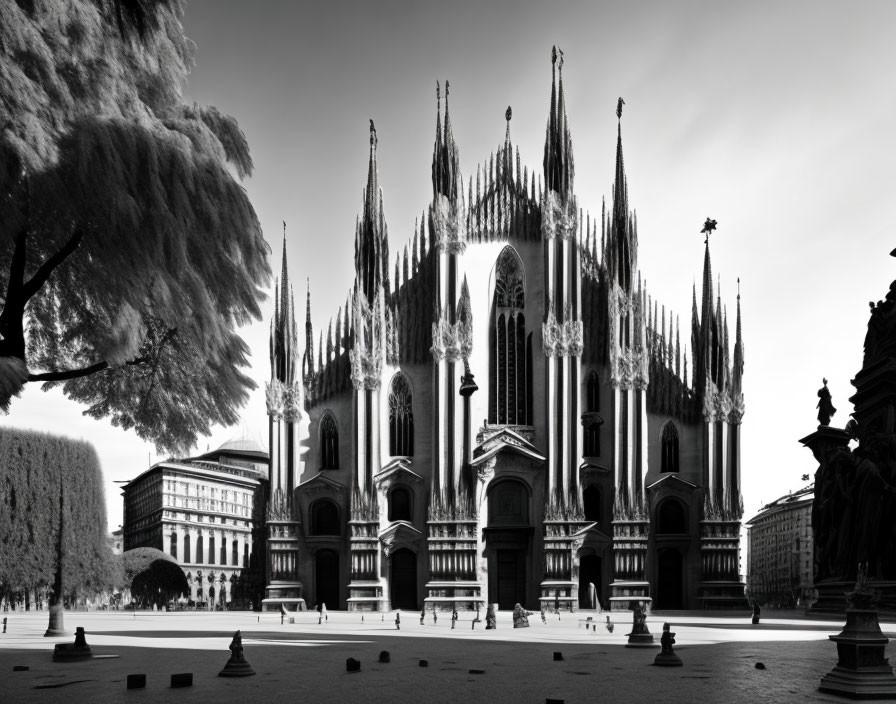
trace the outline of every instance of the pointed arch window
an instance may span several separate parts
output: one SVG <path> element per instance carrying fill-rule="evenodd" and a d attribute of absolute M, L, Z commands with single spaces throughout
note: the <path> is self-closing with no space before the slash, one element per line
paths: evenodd
<path fill-rule="evenodd" d="M 583 456 L 588 457 L 599 457 L 601 453 L 600 440 L 600 428 L 603 420 L 599 417 L 600 403 L 600 380 L 596 371 L 591 371 L 587 379 L 585 392 L 585 412 L 582 419 L 584 428 L 583 439 Z"/>
<path fill-rule="evenodd" d="M 335 419 L 330 411 L 324 413 L 320 423 L 320 461 L 321 469 L 339 469 L 338 438 L 338 429 Z"/>
<path fill-rule="evenodd" d="M 672 472 L 679 473 L 679 441 L 677 428 L 673 422 L 669 421 L 663 426 L 661 445 L 661 472 L 665 473 Z"/>
<path fill-rule="evenodd" d="M 389 450 L 391 456 L 412 456 L 414 452 L 414 425 L 412 409 L 412 394 L 406 379 L 403 374 L 399 373 L 392 380 L 389 396 Z"/>
<path fill-rule="evenodd" d="M 532 421 L 532 371 L 531 332 L 527 336 L 524 310 L 525 302 L 525 282 L 523 265 L 518 253 L 509 245 L 499 254 L 495 271 L 495 287 L 490 320 L 490 353 L 489 373 L 490 392 L 489 423 L 505 425 L 529 425 Z"/>
<path fill-rule="evenodd" d="M 191 562 L 191 538 L 189 534 L 185 534 L 183 543 L 184 553 L 184 563 L 188 563 Z"/>

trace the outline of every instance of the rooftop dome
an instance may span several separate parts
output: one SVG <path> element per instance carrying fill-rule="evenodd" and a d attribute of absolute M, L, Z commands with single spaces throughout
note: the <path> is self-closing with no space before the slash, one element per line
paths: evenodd
<path fill-rule="evenodd" d="M 216 452 L 234 451 L 241 452 L 257 452 L 266 454 L 266 450 L 253 440 L 248 438 L 234 438 L 227 441 L 220 446 Z"/>

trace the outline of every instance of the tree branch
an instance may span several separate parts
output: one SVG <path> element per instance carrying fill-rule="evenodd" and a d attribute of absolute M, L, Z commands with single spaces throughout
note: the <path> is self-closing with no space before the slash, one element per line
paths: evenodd
<path fill-rule="evenodd" d="M 33 374 L 29 374 L 27 381 L 63 381 L 85 377 L 108 368 L 110 364 L 106 361 L 102 361 L 81 369 L 77 369 Z M 148 358 L 144 356 L 133 359 L 126 362 L 127 365 L 139 365 L 148 362 Z"/>
<path fill-rule="evenodd" d="M 71 255 L 78 247 L 84 236 L 84 230 L 79 227 L 61 249 L 54 254 L 42 264 L 32 278 L 24 284 L 22 288 L 23 304 L 28 302 L 33 295 L 45 284 L 51 273 Z"/>

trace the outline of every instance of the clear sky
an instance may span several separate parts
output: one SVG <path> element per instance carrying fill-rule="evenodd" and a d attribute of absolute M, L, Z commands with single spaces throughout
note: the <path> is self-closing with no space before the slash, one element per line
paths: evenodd
<path fill-rule="evenodd" d="M 256 174 L 245 183 L 273 252 L 272 267 L 279 272 L 282 224 L 286 220 L 290 276 L 302 309 L 306 277 L 311 279 L 315 337 L 345 300 L 352 281 L 354 225 L 366 179 L 369 117 L 378 127 L 380 180 L 392 254 L 403 248 L 431 197 L 430 169 L 435 119 L 435 81 L 451 80 L 450 108 L 464 182 L 503 140 L 505 107 L 513 106 L 511 134 L 525 164 L 540 173 L 550 90 L 552 44 L 565 51 L 564 83 L 576 165 L 575 188 L 581 207 L 597 215 L 613 179 L 617 97 L 625 98 L 622 130 L 630 199 L 639 224 L 639 265 L 652 296 L 680 315 L 684 343 L 689 337 L 692 283 L 702 275 L 703 239 L 699 233 L 706 216 L 719 220 L 711 245 L 712 261 L 733 328 L 738 276 L 741 280 L 747 410 L 743 423 L 743 474 L 746 520 L 763 504 L 802 484 L 801 474 L 815 472 L 811 453 L 797 442 L 817 426 L 815 404 L 822 377 L 828 377 L 840 428 L 848 421 L 851 380 L 860 368 L 869 301 L 881 299 L 896 274 L 896 260 L 887 255 L 896 244 L 896 90 L 895 4 L 891 2 L 414 2 L 261 2 L 194 0 L 187 5 L 186 31 L 197 44 L 197 65 L 185 90 L 187 99 L 214 105 L 237 118 L 251 146 Z M 33 386 L 15 404 L 4 422 L 85 438 L 97 446 L 107 482 L 110 530 L 121 523 L 121 499 L 113 481 L 130 479 L 161 457 L 133 435 L 80 416 L 81 407 Z M 266 330 L 273 303 L 267 302 L 266 320 L 245 330 L 258 388 L 244 411 L 242 428 L 218 429 L 197 451 L 245 434 L 267 444 L 263 383 L 270 376 Z"/>

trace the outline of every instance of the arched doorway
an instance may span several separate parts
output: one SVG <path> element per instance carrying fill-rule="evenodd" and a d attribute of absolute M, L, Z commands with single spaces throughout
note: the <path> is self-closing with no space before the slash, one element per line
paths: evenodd
<path fill-rule="evenodd" d="M 407 548 L 401 548 L 390 555 L 390 585 L 391 605 L 393 609 L 402 609 L 417 610 L 417 559 L 415 554 Z"/>
<path fill-rule="evenodd" d="M 659 551 L 658 558 L 657 600 L 656 609 L 683 609 L 683 559 L 681 553 L 676 549 L 667 548 Z"/>
<path fill-rule="evenodd" d="M 583 609 L 601 608 L 602 586 L 602 562 L 601 558 L 594 554 L 580 556 L 579 568 L 579 607 Z M 597 604 L 592 605 L 590 595 L 590 584 L 594 584 L 596 591 Z"/>
<path fill-rule="evenodd" d="M 339 592 L 339 560 L 338 555 L 334 550 L 324 549 L 318 551 L 315 556 L 315 584 L 316 590 L 315 594 L 317 605 L 326 604 L 329 609 L 338 609 L 340 605 Z"/>

